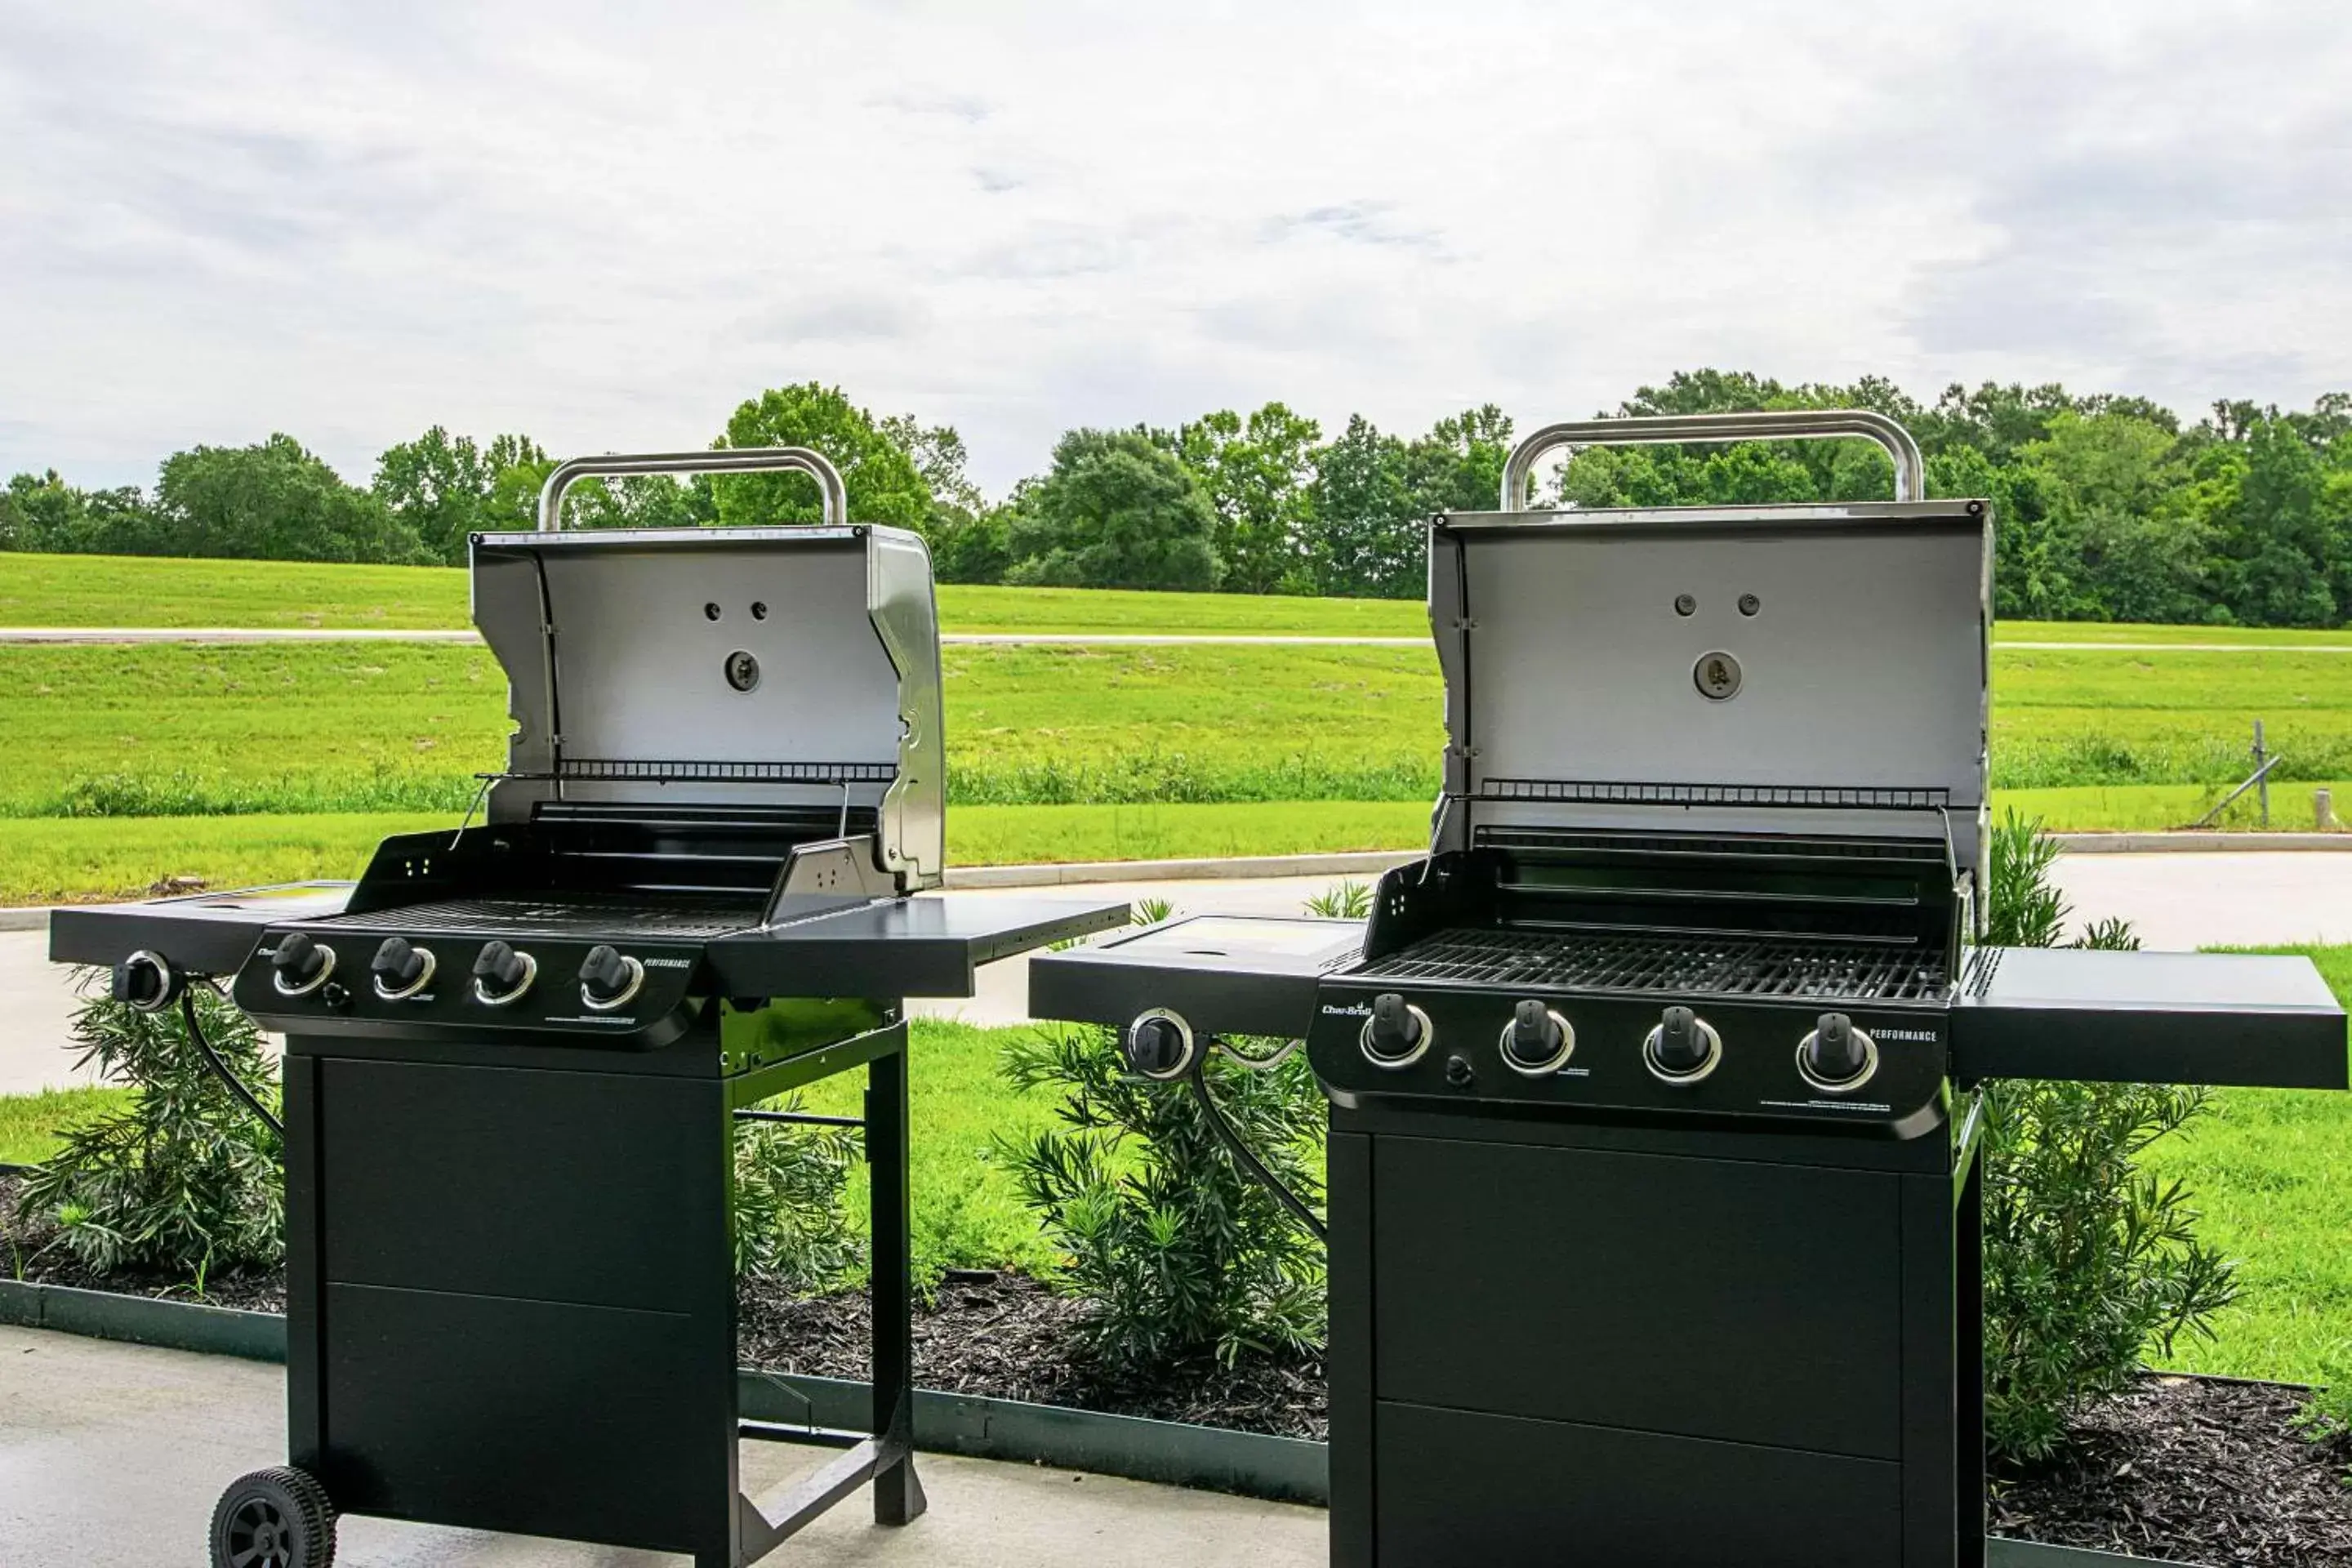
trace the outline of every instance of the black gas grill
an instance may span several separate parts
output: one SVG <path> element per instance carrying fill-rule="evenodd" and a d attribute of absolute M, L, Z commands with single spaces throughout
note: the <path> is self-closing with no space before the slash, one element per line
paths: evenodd
<path fill-rule="evenodd" d="M 1215 1034 L 1302 1037 L 1331 1108 L 1329 1183 L 1332 1561 L 1347 1568 L 1585 1563 L 1630 1568 L 1944 1568 L 1983 1562 L 1977 1085 L 1997 1076 L 2345 1087 L 2345 1016 L 2305 960 L 1978 947 L 1984 861 L 1990 519 L 1980 501 L 1888 503 L 1538 514 L 1516 509 L 1532 457 L 1558 443 L 1867 435 L 1916 482 L 1920 468 L 1907 435 L 1874 415 L 1607 421 L 1541 432 L 1512 456 L 1502 512 L 1440 517 L 1431 529 L 1431 618 L 1447 685 L 1448 746 L 1430 855 L 1381 879 L 1369 921 L 1186 920 L 1033 962 L 1031 1008 L 1041 1016 L 1127 1025 L 1130 1060 Z"/>
<path fill-rule="evenodd" d="M 588 460 L 556 470 L 536 533 L 478 535 L 473 544 L 474 616 L 509 679 L 509 765 L 485 786 L 482 824 L 386 840 L 355 887 L 325 883 L 55 914 L 52 957 L 114 966 L 118 996 L 149 1008 L 170 1005 L 192 976 L 229 975 L 237 1005 L 285 1039 L 289 1467 L 232 1486 L 214 1522 L 214 1563 L 299 1568 L 327 1561 L 334 1510 L 683 1552 L 706 1568 L 748 1563 L 870 1480 L 878 1521 L 903 1524 L 924 1507 L 912 1463 L 906 995 L 970 995 L 976 964 L 1125 921 L 1125 906 L 940 895 L 943 802 L 938 647 L 929 556 L 914 535 L 843 522 L 838 477 L 814 454 L 784 450 Z M 818 1079 L 861 1068 L 872 1216 L 873 1423 L 853 1434 L 738 1421 L 730 1137 L 737 1120 L 829 1121 L 761 1105 Z M 826 486 L 826 527 L 566 534 L 556 528 L 563 487 L 586 473 L 803 468 Z M 756 1503 L 738 1491 L 738 1435 L 819 1440 L 845 1449 L 810 1476 Z"/>

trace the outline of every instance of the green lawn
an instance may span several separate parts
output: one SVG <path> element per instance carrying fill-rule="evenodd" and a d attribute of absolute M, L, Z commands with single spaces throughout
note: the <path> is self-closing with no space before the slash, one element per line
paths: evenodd
<path fill-rule="evenodd" d="M 31 1094 L 0 1096 L 0 1164 L 33 1164 L 57 1152 L 59 1135 L 122 1104 L 131 1091 L 117 1086 L 45 1090 Z"/>
<path fill-rule="evenodd" d="M 2234 1089 L 2217 1091 L 2218 1113 L 2150 1151 L 2149 1163 L 2158 1173 L 2185 1181 L 2204 1217 L 2201 1234 L 2240 1262 L 2241 1300 L 2221 1316 L 2215 1342 L 2183 1342 L 2170 1363 L 2181 1370 L 2334 1384 L 2352 1384 L 2352 1191 L 2343 1177 L 2352 1167 L 2352 1096 L 2338 1092 Z M 2352 947 L 2278 949 L 2309 954 L 2316 961 L 2340 999 L 2352 1005 Z"/>
<path fill-rule="evenodd" d="M 457 628 L 470 625 L 463 569 L 8 553 L 0 555 L 0 626 Z M 1421 602 L 1058 589 L 1024 589 L 943 584 L 938 590 L 943 630 L 1426 637 L 1429 626 Z M 2003 640 L 2352 645 L 2352 627 L 2327 631 L 2021 621 L 2002 623 L 1998 635 Z"/>

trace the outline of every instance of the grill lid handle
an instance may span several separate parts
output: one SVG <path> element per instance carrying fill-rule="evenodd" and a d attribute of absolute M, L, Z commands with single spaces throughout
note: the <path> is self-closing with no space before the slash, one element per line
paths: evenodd
<path fill-rule="evenodd" d="M 1923 455 L 1911 435 L 1894 419 L 1871 410 L 1797 410 L 1600 419 L 1549 425 L 1525 437 L 1509 453 L 1503 474 L 1500 510 L 1508 512 L 1525 510 L 1532 466 L 1545 454 L 1562 447 L 1733 442 L 1752 439 L 1864 438 L 1877 443 L 1894 461 L 1895 499 L 1899 501 L 1926 500 Z"/>
<path fill-rule="evenodd" d="M 543 486 L 539 501 L 539 531 L 554 532 L 562 528 L 562 503 L 567 490 L 580 479 L 593 477 L 625 477 L 654 474 L 731 474 L 798 471 L 814 477 L 822 494 L 822 525 L 839 526 L 848 522 L 846 489 L 839 471 L 822 453 L 803 447 L 779 447 L 717 449 L 680 453 L 608 456 L 571 459 L 552 469 Z"/>

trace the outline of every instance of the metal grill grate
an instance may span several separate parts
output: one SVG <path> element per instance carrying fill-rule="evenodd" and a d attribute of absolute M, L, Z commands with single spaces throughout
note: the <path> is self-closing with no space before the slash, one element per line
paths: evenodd
<path fill-rule="evenodd" d="M 1948 986 L 1942 951 L 1903 942 L 1826 942 L 1814 939 L 1683 932 L 1575 932 L 1459 929 L 1439 932 L 1355 972 L 1364 978 L 1457 982 L 1488 986 L 1894 1001 L 1942 1001 Z"/>
<path fill-rule="evenodd" d="M 1573 804 L 1702 806 L 1773 806 L 1836 809 L 1941 810 L 1950 806 L 1950 791 L 1942 787 L 1828 786 L 1647 783 L 1604 781 L 1576 781 L 1491 777 L 1481 782 L 1479 793 L 1484 799 L 1542 801 Z"/>
<path fill-rule="evenodd" d="M 708 940 L 755 926 L 761 917 L 758 904 L 710 900 L 647 901 L 584 896 L 567 899 L 442 900 L 339 917 L 315 923 L 357 931 L 446 932 L 501 937 L 522 936 Z"/>
<path fill-rule="evenodd" d="M 565 758 L 559 763 L 559 776 L 567 780 L 676 783 L 756 783 L 842 784 L 859 783 L 892 783 L 898 774 L 895 763 L 880 763 L 728 762 L 719 761 Z"/>

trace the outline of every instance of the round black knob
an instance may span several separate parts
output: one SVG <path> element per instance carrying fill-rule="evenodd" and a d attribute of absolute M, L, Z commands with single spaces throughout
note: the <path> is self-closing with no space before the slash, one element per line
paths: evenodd
<path fill-rule="evenodd" d="M 583 994 L 593 1002 L 611 1002 L 631 989 L 642 970 L 611 945 L 600 944 L 592 949 L 581 965 L 579 979 Z"/>
<path fill-rule="evenodd" d="M 1845 1086 L 1860 1081 L 1873 1067 L 1871 1046 L 1865 1034 L 1855 1027 L 1846 1015 L 1831 1013 L 1820 1016 L 1814 1031 L 1803 1040 L 1800 1061 L 1807 1076 L 1824 1085 Z"/>
<path fill-rule="evenodd" d="M 1171 1079 L 1183 1073 L 1191 1065 L 1193 1046 L 1186 1027 L 1175 1018 L 1162 1014 L 1148 1014 L 1133 1021 L 1122 1039 L 1122 1052 L 1131 1070 L 1151 1079 Z"/>
<path fill-rule="evenodd" d="M 424 978 L 431 961 L 429 951 L 416 947 L 403 937 L 394 936 L 384 940 L 372 960 L 371 970 L 380 988 L 388 991 L 402 991 L 417 984 Z"/>
<path fill-rule="evenodd" d="M 472 967 L 479 994 L 487 999 L 506 1000 L 516 994 L 528 984 L 533 967 L 528 954 L 519 952 L 506 942 L 493 940 L 481 948 Z"/>
<path fill-rule="evenodd" d="M 1503 1037 L 1501 1050 L 1508 1064 L 1524 1073 L 1546 1072 L 1559 1066 L 1565 1058 L 1566 1032 L 1559 1018 L 1540 1000 L 1528 999 L 1517 1003 L 1511 1024 Z"/>
<path fill-rule="evenodd" d="M 1665 1007 L 1646 1045 L 1652 1064 L 1660 1073 L 1677 1078 L 1699 1075 L 1710 1068 L 1719 1047 L 1713 1030 L 1688 1007 L 1679 1005 Z"/>
<path fill-rule="evenodd" d="M 281 937 L 270 961 L 279 990 L 295 994 L 317 986 L 331 970 L 334 961 L 333 949 L 298 931 Z"/>
<path fill-rule="evenodd" d="M 1400 994 L 1391 993 L 1376 995 L 1363 1037 L 1363 1049 L 1376 1063 L 1397 1064 L 1414 1058 L 1423 1047 L 1427 1027 L 1423 1016 L 1409 1005 Z"/>
<path fill-rule="evenodd" d="M 1465 1057 L 1458 1053 L 1448 1056 L 1444 1070 L 1447 1082 L 1454 1087 L 1467 1088 L 1475 1081 L 1475 1073 L 1473 1064 Z"/>

